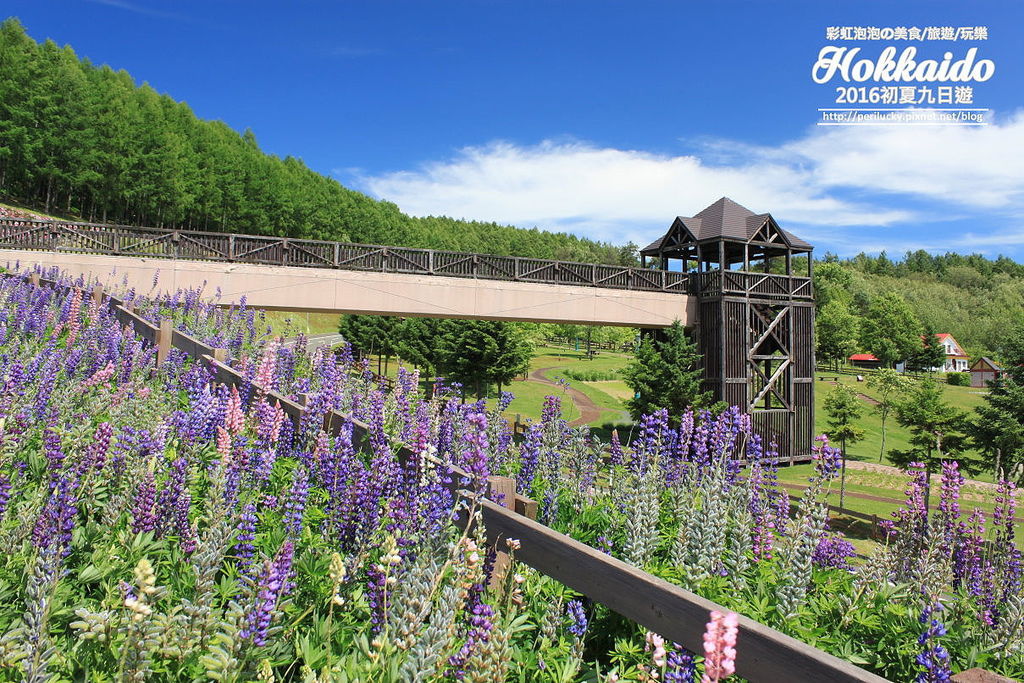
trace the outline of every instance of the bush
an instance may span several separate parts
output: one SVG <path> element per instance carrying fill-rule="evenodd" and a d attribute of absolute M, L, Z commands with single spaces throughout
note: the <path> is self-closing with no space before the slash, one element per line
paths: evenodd
<path fill-rule="evenodd" d="M 614 380 L 619 378 L 619 373 L 616 371 L 604 371 L 572 370 L 565 370 L 564 374 L 571 379 L 578 381 L 601 381 Z"/>
<path fill-rule="evenodd" d="M 958 386 L 970 386 L 970 374 L 966 372 L 948 372 L 946 375 L 946 380 L 949 385 Z"/>

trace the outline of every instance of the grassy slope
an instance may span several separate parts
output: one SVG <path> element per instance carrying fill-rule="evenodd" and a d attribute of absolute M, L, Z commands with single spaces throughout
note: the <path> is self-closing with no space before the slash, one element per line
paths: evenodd
<path fill-rule="evenodd" d="M 863 416 L 857 423 L 864 431 L 864 439 L 858 443 L 848 446 L 847 451 L 851 459 L 878 463 L 881 444 L 881 419 L 874 407 L 865 402 Z M 941 385 L 947 402 L 971 413 L 975 407 L 983 402 L 985 390 L 967 387 L 958 387 L 945 384 Z M 827 431 L 827 416 L 823 408 L 826 397 L 837 387 L 829 382 L 817 381 L 815 389 L 815 433 L 823 433 Z M 908 448 L 909 431 L 899 426 L 891 414 L 886 423 L 886 450 Z M 867 382 L 857 382 L 855 375 L 839 374 L 839 383 L 853 387 L 857 392 L 879 399 L 878 393 L 867 386 Z M 819 372 L 817 376 L 834 377 L 833 373 Z M 889 463 L 886 456 L 881 462 Z"/>

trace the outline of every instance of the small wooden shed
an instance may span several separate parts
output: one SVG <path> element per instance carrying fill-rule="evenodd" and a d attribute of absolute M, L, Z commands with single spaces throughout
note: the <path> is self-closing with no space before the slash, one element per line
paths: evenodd
<path fill-rule="evenodd" d="M 1003 376 L 1006 373 L 993 361 L 987 357 L 981 357 L 970 365 L 971 387 L 981 388 L 986 387 L 988 382 Z"/>

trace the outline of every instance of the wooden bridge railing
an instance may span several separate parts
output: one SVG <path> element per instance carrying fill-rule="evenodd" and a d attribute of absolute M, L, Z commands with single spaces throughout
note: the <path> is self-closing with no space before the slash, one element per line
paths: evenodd
<path fill-rule="evenodd" d="M 223 233 L 56 221 L 35 221 L 5 218 L 0 220 L 0 248 L 191 260 L 339 269 L 584 286 L 631 290 L 690 293 L 690 276 L 684 273 L 619 266 L 386 246 Z"/>
<path fill-rule="evenodd" d="M 776 274 L 723 270 L 711 271 L 691 274 L 691 293 L 705 296 L 728 295 L 755 295 L 759 297 L 776 297 L 782 299 L 813 299 L 813 292 L 811 279 L 807 277 L 791 276 Z"/>
<path fill-rule="evenodd" d="M 469 481 L 469 475 L 455 466 L 438 463 L 452 471 L 452 490 L 479 506 L 490 546 L 502 549 L 505 539 L 518 539 L 521 547 L 516 552 L 516 559 L 646 628 L 694 652 L 702 652 L 704 630 L 710 611 L 725 608 L 536 522 L 536 503 L 522 496 L 500 503 L 459 489 L 461 480 Z M 884 683 L 885 679 L 744 616 L 740 616 L 736 672 L 750 681 L 836 682 Z M 217 382 L 233 385 L 245 385 L 252 381 L 226 363 L 224 349 L 216 349 L 166 324 L 156 325 L 135 314 L 114 297 L 107 297 L 120 323 L 132 326 L 140 338 L 158 346 L 158 363 L 165 359 L 171 345 L 210 364 Z M 368 426 L 337 411 L 328 411 L 323 427 L 334 434 L 346 423 L 352 423 L 354 446 L 367 435 Z M 268 390 L 268 398 L 279 403 L 290 419 L 301 420 L 306 407 L 302 403 Z M 394 442 L 399 459 L 406 460 L 414 455 L 404 444 Z M 56 287 L 56 283 L 32 276 L 34 283 Z M 103 291 L 95 288 L 91 295 L 103 297 Z"/>

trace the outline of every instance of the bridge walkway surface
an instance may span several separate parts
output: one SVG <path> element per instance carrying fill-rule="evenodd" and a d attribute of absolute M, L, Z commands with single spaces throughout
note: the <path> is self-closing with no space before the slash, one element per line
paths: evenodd
<path fill-rule="evenodd" d="M 144 293 L 190 288 L 219 293 L 223 304 L 239 303 L 244 296 L 247 305 L 272 310 L 378 314 L 655 327 L 667 326 L 677 319 L 688 325 L 695 317 L 696 301 L 689 293 L 691 277 L 684 273 L 629 267 L 454 252 L 256 236 L 79 223 L 1 219 L 0 244 L 8 267 L 56 267 L 73 276 L 82 275 L 113 287 L 126 285 Z"/>

